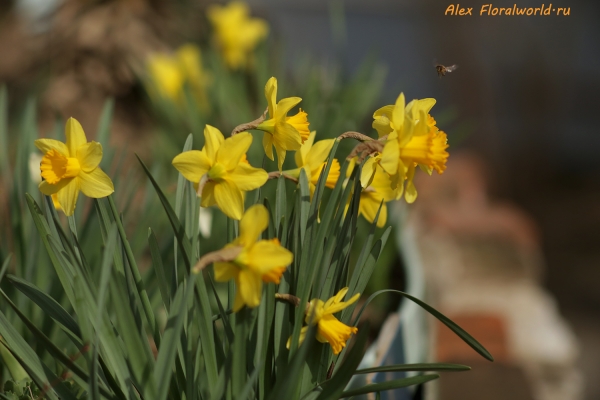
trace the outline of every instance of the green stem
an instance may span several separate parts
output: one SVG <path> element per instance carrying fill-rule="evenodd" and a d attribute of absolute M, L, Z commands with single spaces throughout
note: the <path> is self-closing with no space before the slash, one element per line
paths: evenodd
<path fill-rule="evenodd" d="M 115 204 L 112 195 L 107 198 L 108 199 L 122 242 L 125 248 L 126 255 L 130 269 L 134 277 L 135 283 L 142 302 L 143 309 L 151 329 L 152 330 L 155 343 L 158 350 L 160 347 L 161 339 L 157 324 L 156 323 L 154 314 L 145 286 L 140 274 L 130 245 L 126 237 L 125 231 Z"/>

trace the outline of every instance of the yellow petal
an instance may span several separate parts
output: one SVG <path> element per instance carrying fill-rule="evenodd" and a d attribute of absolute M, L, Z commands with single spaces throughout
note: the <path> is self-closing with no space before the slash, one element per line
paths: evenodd
<path fill-rule="evenodd" d="M 400 130 L 403 126 L 404 122 L 405 108 L 405 98 L 402 92 L 397 99 L 393 110 L 391 122 L 392 122 L 392 127 L 396 130 Z"/>
<path fill-rule="evenodd" d="M 279 244 L 269 240 L 261 240 L 252 246 L 250 250 L 248 251 L 247 260 L 248 267 L 260 275 L 267 273 L 274 267 L 285 266 L 289 265 L 293 260 L 293 254 Z"/>
<path fill-rule="evenodd" d="M 383 199 L 382 196 L 375 192 L 362 192 L 360 198 L 359 209 L 359 213 L 363 215 L 368 222 L 373 222 L 378 211 L 381 203 Z"/>
<path fill-rule="evenodd" d="M 227 262 L 217 262 L 213 264 L 214 272 L 214 277 L 217 282 L 226 282 L 232 279 L 236 278 L 240 270 L 235 264 Z"/>
<path fill-rule="evenodd" d="M 295 154 L 295 161 L 298 168 L 304 166 L 307 156 L 313 145 L 316 134 L 316 131 L 312 131 L 309 136 L 307 140 L 302 144 L 300 148 Z"/>
<path fill-rule="evenodd" d="M 67 156 L 69 155 L 69 151 L 65 143 L 52 139 L 37 139 L 34 143 L 37 148 L 44 154 L 51 150 L 55 150 L 63 155 Z"/>
<path fill-rule="evenodd" d="M 97 168 L 88 173 L 82 171 L 78 176 L 80 183 L 80 190 L 87 196 L 93 198 L 100 198 L 105 197 L 114 192 L 114 187 L 111 179 L 99 168 Z M 59 198 L 61 205 L 63 204 Z"/>
<path fill-rule="evenodd" d="M 263 142 L 262 140 L 264 151 L 265 149 L 265 153 L 269 159 L 274 160 L 273 149 L 273 143 L 272 136 L 270 133 L 264 132 L 263 135 Z"/>
<path fill-rule="evenodd" d="M 302 139 L 300 134 L 292 125 L 285 122 L 275 124 L 275 130 L 273 136 L 274 144 L 276 148 L 278 147 L 285 150 L 299 150 L 302 144 Z"/>
<path fill-rule="evenodd" d="M 335 139 L 329 139 L 327 140 L 322 140 L 313 145 L 305 159 L 305 163 L 311 166 L 311 169 L 321 165 L 328 157 L 335 142 Z"/>
<path fill-rule="evenodd" d="M 205 184 L 205 185 L 201 194 L 201 206 L 206 208 L 216 204 L 216 202 L 214 194 L 214 189 L 217 183 L 210 181 Z M 196 192 L 198 190 L 197 183 L 195 187 Z"/>
<path fill-rule="evenodd" d="M 222 133 L 216 128 L 207 124 L 204 131 L 205 140 L 205 144 L 204 149 L 209 160 L 214 161 L 218 150 L 224 142 L 224 137 Z"/>
<path fill-rule="evenodd" d="M 348 301 L 344 302 L 341 301 L 346 294 L 345 292 L 343 296 L 338 299 L 338 296 L 336 296 L 337 301 L 332 305 L 328 308 L 325 309 L 324 312 L 330 314 L 334 314 L 348 307 L 357 301 L 360 297 L 360 293 L 357 293 L 352 296 Z"/>
<path fill-rule="evenodd" d="M 54 184 L 50 184 L 46 181 L 44 180 L 40 183 L 38 187 L 41 192 L 45 195 L 49 195 L 48 196 L 52 195 L 56 193 L 69 183 L 69 179 L 63 179 L 58 182 L 59 183 Z"/>
<path fill-rule="evenodd" d="M 195 183 L 198 183 L 203 175 L 207 173 L 211 166 L 210 160 L 203 151 L 191 150 L 192 151 L 187 151 L 180 154 L 175 157 L 172 162 L 173 166 L 188 180 Z"/>
<path fill-rule="evenodd" d="M 242 193 L 238 187 L 233 183 L 226 180 L 218 182 L 214 185 L 214 192 L 215 200 L 220 209 L 229 217 L 236 220 L 240 220 L 242 218 L 244 206 Z"/>
<path fill-rule="evenodd" d="M 361 176 L 360 178 L 361 182 L 361 186 L 364 188 L 368 187 L 371 183 L 375 174 L 375 170 L 377 159 L 372 157 L 365 161 L 363 167 L 361 171 Z"/>
<path fill-rule="evenodd" d="M 282 169 L 286 154 L 286 150 L 276 145 L 275 148 L 277 155 L 278 161 L 277 159 L 278 167 L 279 171 L 282 171 Z"/>
<path fill-rule="evenodd" d="M 413 203 L 416 199 L 417 197 L 417 193 L 416 188 L 414 185 L 413 180 L 415 171 L 415 167 L 411 166 L 408 171 L 407 174 L 407 180 L 405 192 L 405 199 L 409 204 Z"/>
<path fill-rule="evenodd" d="M 352 334 L 359 330 L 355 327 L 350 327 L 344 324 L 331 315 L 327 315 L 319 320 L 317 334 L 316 338 L 321 342 L 328 343 L 331 345 L 334 354 L 339 354 Z"/>
<path fill-rule="evenodd" d="M 233 306 L 232 308 L 233 312 L 236 312 L 240 310 L 245 304 L 244 298 L 242 296 L 239 290 L 239 288 L 236 292 Z M 239 283 L 237 286 L 239 287 Z M 237 279 L 236 282 L 237 284 Z"/>
<path fill-rule="evenodd" d="M 73 215 L 75 208 L 80 189 L 80 179 L 77 177 L 68 179 L 68 183 L 57 193 L 59 203 L 60 203 L 65 215 L 69 216 Z"/>
<path fill-rule="evenodd" d="M 266 171 L 260 168 L 256 168 L 244 163 L 240 163 L 235 169 L 228 174 L 227 179 L 235 184 L 241 191 L 247 191 L 256 189 L 264 185 L 268 179 L 268 175 Z"/>
<path fill-rule="evenodd" d="M 400 155 L 399 150 L 399 145 L 397 139 L 397 137 L 394 133 L 386 142 L 384 146 L 379 164 L 388 174 L 392 175 L 397 173 Z"/>
<path fill-rule="evenodd" d="M 275 114 L 276 101 L 277 89 L 277 80 L 275 77 L 271 77 L 267 82 L 265 86 L 265 95 L 268 103 L 269 113 L 270 118 L 274 118 Z"/>
<path fill-rule="evenodd" d="M 234 169 L 239 163 L 242 156 L 246 154 L 252 142 L 252 135 L 248 132 L 242 132 L 232 137 L 225 139 L 217 153 L 217 162 L 223 164 L 228 171 Z"/>
<path fill-rule="evenodd" d="M 66 137 L 66 144 L 69 151 L 69 157 L 75 157 L 77 153 L 78 148 L 88 142 L 87 141 L 84 131 L 81 125 L 75 118 L 72 117 L 67 120 L 66 125 L 65 133 Z"/>
<path fill-rule="evenodd" d="M 306 334 L 308 330 L 308 326 L 305 326 L 301 328 L 299 339 L 299 345 L 302 344 L 306 336 Z M 291 344 L 292 336 L 290 336 L 287 341 L 286 344 L 286 348 L 289 349 Z"/>
<path fill-rule="evenodd" d="M 79 147 L 76 154 L 82 171 L 89 172 L 96 168 L 99 164 L 102 158 L 103 152 L 101 144 L 97 142 L 93 141 L 92 142 L 86 143 Z"/>
<path fill-rule="evenodd" d="M 238 275 L 237 279 L 238 285 L 237 289 L 246 305 L 251 308 L 257 307 L 260 303 L 262 292 L 262 281 L 259 275 L 256 274 L 249 270 L 241 270 Z"/>
<path fill-rule="evenodd" d="M 288 97 L 290 98 L 285 98 L 279 101 L 276 108 L 275 114 L 275 118 L 278 119 L 284 117 L 291 109 L 303 100 L 299 97 Z"/>
<path fill-rule="evenodd" d="M 261 233 L 268 227 L 269 215 L 265 206 L 261 204 L 256 204 L 249 208 L 244 214 L 240 222 L 239 229 L 239 236 L 237 240 L 238 243 L 244 246 L 249 246 L 257 241 Z"/>

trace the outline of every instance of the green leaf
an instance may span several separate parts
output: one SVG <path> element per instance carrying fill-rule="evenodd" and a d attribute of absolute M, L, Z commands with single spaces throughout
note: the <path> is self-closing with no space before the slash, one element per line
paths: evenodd
<path fill-rule="evenodd" d="M 20 278 L 13 275 L 8 275 L 7 278 L 15 287 L 29 298 L 43 310 L 47 314 L 53 319 L 76 336 L 81 338 L 81 332 L 76 322 L 70 314 L 57 302 L 51 297 L 32 284 Z"/>
<path fill-rule="evenodd" d="M 355 323 L 358 321 L 363 312 L 372 299 L 380 294 L 388 292 L 399 294 L 407 298 L 420 306 L 449 328 L 467 344 L 483 357 L 490 361 L 494 361 L 493 356 L 474 338 L 462 328 L 447 317 L 435 309 L 424 302 L 404 292 L 390 289 L 385 289 L 374 293 L 368 298 L 355 318 Z"/>
<path fill-rule="evenodd" d="M 422 384 L 440 377 L 436 374 L 431 374 L 429 375 L 423 375 L 393 380 L 380 383 L 376 383 L 363 386 L 363 387 L 343 392 L 340 397 L 344 398 L 361 395 L 369 393 L 378 392 L 395 389 L 416 385 Z"/>
<path fill-rule="evenodd" d="M 136 155 L 146 174 L 150 180 L 167 214 L 170 223 L 173 229 L 179 245 L 188 271 L 191 269 L 192 255 L 191 245 L 186 236 L 184 227 L 180 222 L 175 212 L 157 183 L 148 169 L 141 159 Z"/>
<path fill-rule="evenodd" d="M 471 370 L 471 367 L 465 365 L 448 363 L 417 363 L 413 364 L 397 364 L 356 370 L 353 375 L 382 372 L 412 371 L 466 371 Z"/>
<path fill-rule="evenodd" d="M 75 363 L 73 361 L 70 357 L 61 351 L 44 333 L 39 330 L 33 322 L 32 323 L 9 298 L 4 291 L 0 290 L 0 293 L 15 312 L 27 327 L 44 346 L 45 348 L 54 358 L 62 363 L 74 373 L 81 378 L 85 380 L 89 378 L 88 374 Z M 110 398 L 114 397 L 103 387 L 100 387 L 99 390 L 102 391 L 103 395 Z M 85 346 L 80 346 L 79 351 L 83 352 L 86 351 Z"/>
<path fill-rule="evenodd" d="M 363 358 L 369 333 L 368 323 L 361 327 L 353 345 L 349 352 L 348 356 L 342 361 L 342 365 L 340 367 L 330 380 L 323 384 L 323 390 L 317 399 L 320 400 L 338 399 L 350 380 Z"/>
<path fill-rule="evenodd" d="M 167 326 L 163 336 L 163 342 L 158 354 L 154 371 L 154 379 L 158 391 L 155 398 L 158 400 L 163 400 L 167 398 L 170 383 L 173 373 L 173 364 L 177 352 L 177 348 L 183 326 L 184 316 L 186 312 L 187 304 L 190 300 L 193 292 L 194 280 L 192 276 L 185 284 L 180 285 L 176 293 L 170 308 Z"/>
<path fill-rule="evenodd" d="M 163 303 L 168 310 L 171 301 L 171 295 L 170 288 L 168 284 L 167 271 L 163 264 L 161 254 L 155 234 L 150 227 L 148 230 L 148 243 L 150 250 L 152 261 L 152 269 L 156 274 L 157 280 Z"/>

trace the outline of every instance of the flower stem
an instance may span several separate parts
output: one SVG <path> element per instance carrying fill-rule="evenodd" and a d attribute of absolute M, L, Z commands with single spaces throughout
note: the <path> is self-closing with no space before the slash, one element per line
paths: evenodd
<path fill-rule="evenodd" d="M 233 136 L 239 133 L 252 129 L 256 129 L 266 118 L 268 112 L 268 108 L 266 108 L 262 115 L 260 117 L 253 121 L 236 126 L 232 131 L 230 135 L 231 136 Z"/>

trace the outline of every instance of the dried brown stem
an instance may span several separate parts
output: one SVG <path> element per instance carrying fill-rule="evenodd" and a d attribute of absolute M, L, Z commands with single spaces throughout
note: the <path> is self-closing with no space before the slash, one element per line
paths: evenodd
<path fill-rule="evenodd" d="M 197 194 L 198 197 L 202 197 L 202 192 L 205 185 L 210 179 L 208 176 L 208 174 L 204 174 L 201 178 L 198 185 Z"/>
<path fill-rule="evenodd" d="M 228 247 L 217 251 L 211 252 L 201 257 L 192 269 L 192 272 L 196 274 L 200 273 L 201 271 L 209 265 L 215 262 L 226 262 L 233 261 L 241 252 L 243 248 L 240 246 L 236 246 L 234 247 Z"/>
<path fill-rule="evenodd" d="M 291 176 L 283 173 L 279 171 L 273 171 L 268 173 L 268 179 L 276 179 L 283 175 L 283 177 L 287 179 L 296 183 L 298 183 L 298 179 Z"/>
<path fill-rule="evenodd" d="M 338 140 L 349 138 L 351 138 L 364 142 L 376 141 L 377 140 L 370 137 L 359 132 L 352 131 L 348 131 L 338 136 Z"/>
<path fill-rule="evenodd" d="M 296 307 L 300 306 L 301 299 L 297 297 L 290 294 L 286 294 L 276 293 L 275 295 L 275 299 L 287 302 Z M 309 303 L 307 303 L 306 306 L 305 313 L 308 313 L 309 307 Z"/>
<path fill-rule="evenodd" d="M 268 112 L 268 107 L 267 107 L 261 116 L 255 120 L 247 123 L 241 124 L 235 127 L 232 131 L 230 136 L 233 136 L 237 134 L 248 130 L 255 129 L 265 120 Z"/>

